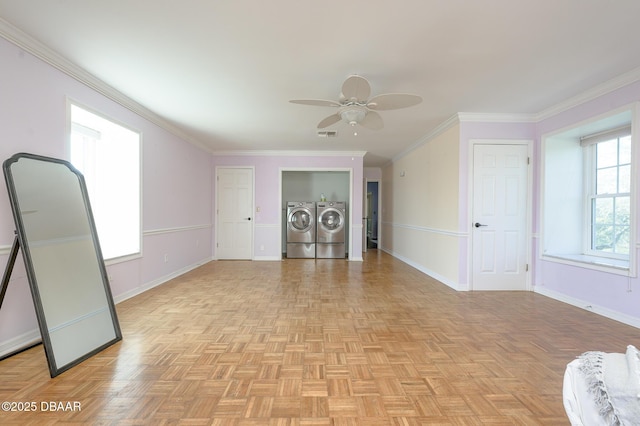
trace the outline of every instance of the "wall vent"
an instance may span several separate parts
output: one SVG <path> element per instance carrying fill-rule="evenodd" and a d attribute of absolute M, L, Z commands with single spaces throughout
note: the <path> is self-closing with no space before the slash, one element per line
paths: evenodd
<path fill-rule="evenodd" d="M 333 137 L 337 137 L 337 131 L 333 130 L 331 131 L 317 131 L 318 137 L 326 138 Z"/>

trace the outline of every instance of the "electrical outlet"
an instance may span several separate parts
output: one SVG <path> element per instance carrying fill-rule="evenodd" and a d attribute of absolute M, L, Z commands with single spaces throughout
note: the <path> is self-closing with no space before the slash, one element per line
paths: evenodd
<path fill-rule="evenodd" d="M 164 257 L 164 261 L 165 263 L 168 262 L 168 254 L 165 254 Z"/>

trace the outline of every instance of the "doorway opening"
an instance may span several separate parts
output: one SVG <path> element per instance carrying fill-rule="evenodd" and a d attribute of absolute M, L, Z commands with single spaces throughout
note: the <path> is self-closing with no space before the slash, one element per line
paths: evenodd
<path fill-rule="evenodd" d="M 323 197 L 328 201 L 342 201 L 346 203 L 347 219 L 345 225 L 345 244 L 346 258 L 353 261 L 353 255 L 351 233 L 353 228 L 351 207 L 353 200 L 352 176 L 354 170 L 345 168 L 281 168 L 280 173 L 280 193 L 281 215 L 280 221 L 281 247 L 282 258 L 287 258 L 287 202 L 294 201 L 312 201 L 319 202 Z"/>
<path fill-rule="evenodd" d="M 378 245 L 379 215 L 378 216 L 379 208 L 379 183 L 376 181 L 368 181 L 366 191 L 366 231 L 365 229 L 366 237 L 366 249 L 377 249 Z"/>

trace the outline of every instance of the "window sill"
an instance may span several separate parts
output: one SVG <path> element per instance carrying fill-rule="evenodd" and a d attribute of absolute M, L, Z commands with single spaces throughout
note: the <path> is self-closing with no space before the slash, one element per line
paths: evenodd
<path fill-rule="evenodd" d="M 599 270 L 606 272 L 622 275 L 630 275 L 630 262 L 627 260 L 615 259 L 603 257 L 581 254 L 551 254 L 545 253 L 542 257 L 543 260 L 547 260 L 553 262 L 568 264 L 580 267 Z"/>

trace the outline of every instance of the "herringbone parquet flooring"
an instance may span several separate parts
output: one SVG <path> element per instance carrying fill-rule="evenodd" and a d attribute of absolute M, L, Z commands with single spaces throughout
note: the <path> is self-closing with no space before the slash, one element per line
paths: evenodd
<path fill-rule="evenodd" d="M 0 424 L 35 424 L 74 423 L 130 425 L 155 424 L 224 425 L 568 425 L 562 404 L 562 376 L 567 363 L 586 350 L 624 351 L 627 344 L 638 343 L 638 330 L 530 292 L 456 292 L 386 254 L 375 250 L 367 253 L 364 262 L 292 259 L 279 262 L 216 261 L 117 305 L 124 340 L 52 380 L 49 376 L 43 350 L 39 346 L 0 362 L 0 397 L 2 401 L 35 402 L 39 408 L 34 412 L 0 412 Z M 81 411 L 42 411 L 41 404 L 49 402 L 80 402 Z"/>

